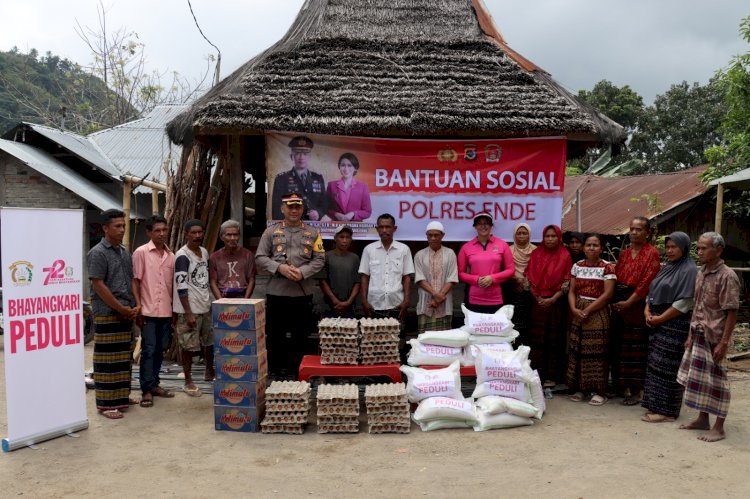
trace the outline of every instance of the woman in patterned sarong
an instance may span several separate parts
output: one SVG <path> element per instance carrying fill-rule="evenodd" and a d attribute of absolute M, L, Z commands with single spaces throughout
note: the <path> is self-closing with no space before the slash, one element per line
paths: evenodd
<path fill-rule="evenodd" d="M 644 314 L 645 300 L 650 285 L 660 270 L 660 259 L 658 251 L 648 242 L 651 232 L 648 219 L 644 217 L 634 217 L 630 223 L 629 239 L 630 245 L 620 253 L 616 266 L 617 283 L 612 304 L 611 372 L 615 392 L 625 397 L 622 404 L 630 406 L 638 404 L 642 396 L 649 342 L 649 331 L 646 326 Z"/>
<path fill-rule="evenodd" d="M 603 243 L 600 235 L 588 235 L 585 240 L 584 251 L 586 258 L 573 265 L 568 299 L 571 317 L 569 329 L 569 347 L 566 380 L 569 387 L 576 392 L 569 399 L 578 402 L 583 401 L 587 392 L 593 393 L 589 405 L 600 406 L 607 401 L 606 394 L 609 361 L 610 317 L 608 303 L 614 292 L 616 278 L 614 265 L 601 259 Z"/>
<path fill-rule="evenodd" d="M 682 404 L 683 388 L 677 381 L 677 375 L 684 352 L 684 345 L 688 337 L 697 267 L 689 256 L 690 240 L 686 233 L 676 232 L 666 238 L 665 249 L 668 262 L 650 285 L 645 312 L 646 324 L 654 331 L 649 350 L 648 363 L 642 406 L 648 410 L 641 420 L 654 423 L 674 421 L 679 415 Z"/>
<path fill-rule="evenodd" d="M 523 342 L 531 348 L 530 355 L 531 366 L 539 371 L 546 387 L 554 387 L 562 374 L 565 356 L 565 323 L 568 286 L 572 263 L 570 255 L 562 243 L 561 230 L 555 225 L 548 225 L 543 232 L 543 243 L 531 255 L 525 274 L 532 296 L 530 315 L 530 328 L 527 336 L 521 338 Z"/>

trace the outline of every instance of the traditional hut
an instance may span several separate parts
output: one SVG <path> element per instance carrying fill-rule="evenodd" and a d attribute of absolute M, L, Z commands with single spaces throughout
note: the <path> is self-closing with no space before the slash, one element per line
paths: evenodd
<path fill-rule="evenodd" d="M 278 130 L 344 135 L 421 138 L 495 138 L 567 136 L 569 156 L 581 155 L 588 147 L 604 144 L 620 145 L 626 137 L 623 128 L 565 90 L 549 74 L 511 49 L 501 35 L 481 0 L 307 0 L 286 35 L 277 43 L 242 66 L 197 101 L 190 110 L 172 121 L 167 128 L 173 142 L 187 146 L 197 141 L 220 155 L 231 172 L 232 216 L 242 216 L 242 167 L 256 179 L 256 213 L 265 214 L 264 179 L 264 132 Z"/>

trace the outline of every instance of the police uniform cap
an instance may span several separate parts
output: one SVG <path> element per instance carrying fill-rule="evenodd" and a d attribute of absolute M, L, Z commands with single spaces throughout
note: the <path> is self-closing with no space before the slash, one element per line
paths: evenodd
<path fill-rule="evenodd" d="M 290 140 L 288 145 L 293 151 L 298 149 L 303 150 L 308 150 L 312 149 L 314 145 L 313 141 L 309 138 L 305 136 L 297 136 Z"/>
<path fill-rule="evenodd" d="M 282 203 L 288 205 L 304 205 L 304 200 L 299 194 L 295 193 L 290 193 L 282 197 Z"/>

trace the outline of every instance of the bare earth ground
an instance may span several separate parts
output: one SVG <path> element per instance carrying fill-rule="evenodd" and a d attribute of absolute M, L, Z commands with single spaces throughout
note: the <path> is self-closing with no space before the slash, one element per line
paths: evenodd
<path fill-rule="evenodd" d="M 38 450 L 22 449 L 0 455 L 0 496 L 38 497 L 82 496 L 133 497 L 415 497 L 702 497 L 748 497 L 750 489 L 750 361 L 733 363 L 743 371 L 732 371 L 732 404 L 727 424 L 728 440 L 710 444 L 696 440 L 697 433 L 676 428 L 696 415 L 686 408 L 677 423 L 649 424 L 640 421 L 641 407 L 623 407 L 617 399 L 599 408 L 557 397 L 550 402 L 544 421 L 531 427 L 476 433 L 470 430 L 448 430 L 423 433 L 415 426 L 409 435 L 319 435 L 312 424 L 303 436 L 250 434 L 214 431 L 211 396 L 192 399 L 181 393 L 171 400 L 157 399 L 154 408 L 133 407 L 122 421 L 108 421 L 96 413 L 93 390 L 87 396 L 90 427 L 77 438 L 64 437 L 41 443 Z M 4 380 L 0 386 L 0 435 L 7 436 Z M 92 345 L 86 347 L 87 366 L 91 365 Z M 4 379 L 4 360 L 0 360 L 0 379 Z"/>

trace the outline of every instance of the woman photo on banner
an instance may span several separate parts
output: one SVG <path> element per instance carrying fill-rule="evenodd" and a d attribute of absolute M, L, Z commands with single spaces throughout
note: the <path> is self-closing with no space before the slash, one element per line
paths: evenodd
<path fill-rule="evenodd" d="M 332 221 L 357 222 L 368 219 L 372 212 L 370 196 L 366 183 L 354 180 L 360 166 L 358 157 L 350 152 L 346 152 L 338 159 L 338 168 L 341 174 L 341 179 L 329 182 L 327 189 L 328 204 L 329 208 L 327 214 Z"/>

